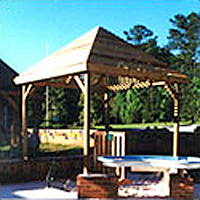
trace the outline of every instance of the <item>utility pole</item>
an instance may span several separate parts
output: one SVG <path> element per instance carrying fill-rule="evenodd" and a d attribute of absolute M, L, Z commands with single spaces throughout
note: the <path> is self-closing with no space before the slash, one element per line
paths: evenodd
<path fill-rule="evenodd" d="M 49 127 L 49 86 L 46 86 L 46 127 Z M 46 56 L 48 56 L 49 52 L 49 45 L 47 41 L 46 43 Z"/>

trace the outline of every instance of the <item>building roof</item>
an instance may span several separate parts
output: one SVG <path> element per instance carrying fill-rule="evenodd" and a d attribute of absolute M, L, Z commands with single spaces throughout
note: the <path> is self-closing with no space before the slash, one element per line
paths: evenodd
<path fill-rule="evenodd" d="M 15 84 L 14 84 L 12 79 L 14 79 L 12 78 L 16 76 L 19 74 L 10 67 L 1 59 L 0 60 L 0 90 L 15 90 L 16 88 Z"/>
<path fill-rule="evenodd" d="M 134 45 L 128 43 L 100 26 L 95 28 L 58 51 L 49 56 L 28 70 L 17 76 L 14 80 L 16 84 L 24 84 L 38 82 L 43 82 L 58 78 L 66 77 L 68 75 L 83 73 L 87 71 L 108 76 L 126 76 L 135 78 L 141 80 L 161 81 L 176 82 L 188 82 L 187 76 L 186 76 L 175 71 L 169 68 L 166 63 L 161 62 L 152 56 L 135 47 Z"/>

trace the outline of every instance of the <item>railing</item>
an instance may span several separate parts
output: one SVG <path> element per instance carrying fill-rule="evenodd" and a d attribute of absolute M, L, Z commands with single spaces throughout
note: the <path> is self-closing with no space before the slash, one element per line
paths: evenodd
<path fill-rule="evenodd" d="M 124 156 L 125 154 L 125 132 L 112 132 L 114 131 L 109 132 L 101 131 L 96 131 L 98 132 L 94 132 L 94 165 L 97 171 L 101 171 L 106 172 L 110 170 L 102 167 L 101 163 L 98 162 L 97 159 L 98 156 L 110 155 L 115 156 Z M 116 175 L 121 177 L 122 178 L 126 177 L 125 176 L 125 168 L 123 167 L 119 168 L 116 168 Z"/>

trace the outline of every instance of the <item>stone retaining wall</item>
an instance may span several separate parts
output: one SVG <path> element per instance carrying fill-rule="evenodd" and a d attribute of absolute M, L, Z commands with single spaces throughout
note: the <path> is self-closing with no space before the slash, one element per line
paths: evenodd
<path fill-rule="evenodd" d="M 51 169 L 52 176 L 54 176 L 54 178 L 63 179 L 63 180 L 67 178 L 75 178 L 77 174 L 81 173 L 83 165 L 83 157 L 81 156 L 69 156 L 65 157 L 48 157 L 35 159 L 31 159 L 27 161 L 21 160 L 20 159 L 4 160 L 0 161 L 0 184 L 2 183 L 6 183 L 21 182 L 33 180 L 44 180 L 46 177 L 49 170 Z"/>

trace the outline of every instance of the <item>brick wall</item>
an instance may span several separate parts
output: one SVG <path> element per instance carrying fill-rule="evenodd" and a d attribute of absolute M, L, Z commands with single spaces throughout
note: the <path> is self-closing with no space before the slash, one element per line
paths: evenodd
<path fill-rule="evenodd" d="M 177 175 L 171 175 L 170 178 L 170 196 L 175 199 L 186 199 L 190 200 L 193 199 L 194 185 L 194 181 L 193 179 L 188 177 L 189 178 L 184 177 L 184 178 L 179 175 L 175 174 Z"/>
<path fill-rule="evenodd" d="M 116 177 L 112 177 L 104 174 L 91 174 L 85 175 L 81 174 L 77 176 L 77 177 L 78 197 L 81 198 L 113 198 L 111 199 L 117 198 L 118 194 L 118 180 Z"/>

